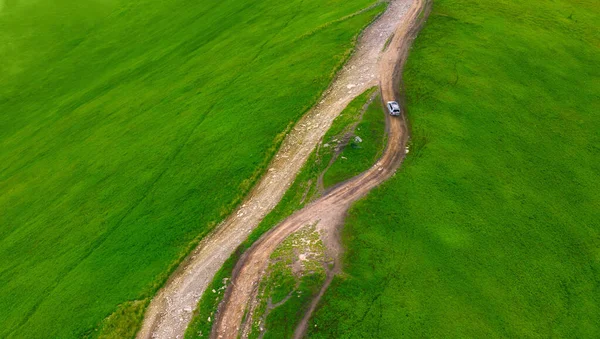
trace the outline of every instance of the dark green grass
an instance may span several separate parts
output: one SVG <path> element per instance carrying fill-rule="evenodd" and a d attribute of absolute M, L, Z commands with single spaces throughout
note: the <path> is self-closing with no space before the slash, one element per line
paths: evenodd
<path fill-rule="evenodd" d="M 185 253 L 225 215 L 254 182 L 277 147 L 283 131 L 314 103 L 350 50 L 353 38 L 383 7 L 343 20 L 337 20 L 371 4 L 370 0 L 227 1 L 122 1 L 78 2 L 64 0 L 51 2 L 6 1 L 0 15 L 0 236 L 0 337 L 77 337 L 92 330 L 120 304 L 150 297 Z M 131 319 L 139 319 L 137 306 Z"/>
<path fill-rule="evenodd" d="M 311 338 L 392 338 L 405 337 L 470 338 L 600 337 L 600 114 L 600 41 L 598 30 L 600 7 L 596 1 L 505 1 L 438 0 L 428 21 L 411 52 L 405 74 L 409 116 L 413 134 L 411 150 L 400 173 L 351 209 L 344 232 L 346 275 L 335 279 L 311 322 Z"/>
<path fill-rule="evenodd" d="M 283 338 L 292 338 L 298 324 L 310 306 L 312 300 L 318 293 L 326 278 L 324 274 L 313 273 L 302 276 L 298 288 L 293 291 L 289 300 L 271 311 L 266 318 L 265 325 L 266 331 L 263 338 L 270 338 L 274 339 Z"/>
<path fill-rule="evenodd" d="M 381 155 L 385 146 L 385 117 L 380 96 L 376 96 L 364 113 L 360 122 L 356 127 L 352 137 L 349 142 L 323 177 L 323 184 L 325 188 L 330 187 L 338 183 L 351 178 L 370 168 L 377 160 Z M 363 142 L 356 142 L 354 136 L 359 136 Z"/>
<path fill-rule="evenodd" d="M 374 87 L 369 89 L 351 101 L 344 109 L 334 120 L 330 128 L 323 137 L 324 143 L 330 143 L 334 140 L 338 140 L 355 124 L 360 121 L 363 111 L 370 98 L 377 89 L 378 88 Z"/>

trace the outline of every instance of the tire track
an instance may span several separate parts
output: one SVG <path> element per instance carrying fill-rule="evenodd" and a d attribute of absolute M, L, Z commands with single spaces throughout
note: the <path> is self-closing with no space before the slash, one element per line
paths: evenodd
<path fill-rule="evenodd" d="M 209 235 L 203 239 L 192 253 L 185 259 L 150 303 L 137 338 L 182 338 L 200 298 L 215 274 L 225 261 L 246 238 L 265 216 L 274 208 L 293 181 L 296 175 L 334 120 L 350 101 L 368 89 L 378 84 L 379 61 L 386 42 L 396 29 L 399 20 L 407 11 L 411 0 L 392 0 L 386 11 L 360 35 L 353 55 L 339 72 L 328 90 L 324 93 L 320 102 L 301 119 L 286 137 L 264 176 L 248 196 L 242 205 Z"/>
<path fill-rule="evenodd" d="M 386 121 L 389 131 L 387 147 L 382 157 L 368 170 L 332 190 L 326 195 L 294 214 L 262 237 L 245 253 L 237 264 L 223 301 L 219 308 L 211 336 L 213 338 L 237 338 L 242 327 L 241 323 L 249 303 L 254 299 L 259 282 L 267 267 L 271 253 L 290 235 L 306 225 L 317 223 L 323 234 L 325 242 L 333 253 L 339 253 L 341 248 L 336 235 L 337 228 L 342 222 L 346 212 L 353 202 L 365 195 L 372 189 L 393 175 L 405 157 L 408 135 L 405 106 L 403 105 L 403 111 L 400 117 L 392 117 L 386 113 Z M 393 37 L 382 56 L 379 66 L 380 87 L 383 101 L 400 100 L 401 71 L 407 58 L 410 46 L 428 15 L 430 8 L 430 0 L 414 0 L 407 13 L 402 17 Z M 310 313 L 304 316 L 293 337 L 300 338 L 305 334 Z M 316 305 L 318 299 L 312 303 Z"/>

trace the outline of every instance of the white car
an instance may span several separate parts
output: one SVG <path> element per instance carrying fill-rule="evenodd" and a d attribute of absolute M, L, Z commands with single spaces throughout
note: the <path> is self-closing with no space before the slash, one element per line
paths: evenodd
<path fill-rule="evenodd" d="M 399 116 L 401 111 L 400 108 L 399 104 L 395 101 L 390 101 L 388 102 L 387 103 L 388 110 L 391 116 Z"/>

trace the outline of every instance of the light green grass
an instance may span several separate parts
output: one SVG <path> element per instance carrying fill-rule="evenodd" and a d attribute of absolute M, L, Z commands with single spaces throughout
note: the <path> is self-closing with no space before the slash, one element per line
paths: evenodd
<path fill-rule="evenodd" d="M 426 25 L 412 49 L 405 73 L 409 118 L 412 128 L 412 148 L 399 174 L 351 208 L 343 236 L 346 249 L 344 276 L 335 279 L 311 322 L 309 336 L 315 338 L 539 338 L 600 338 L 600 160 L 600 37 L 598 31 L 600 8 L 597 1 L 507 1 L 437 0 Z"/>
<path fill-rule="evenodd" d="M 4 1 L 0 16 L 0 264 L 0 337 L 33 338 L 95 336 L 94 330 L 110 314 L 133 313 L 123 321 L 139 324 L 139 309 L 128 305 L 144 305 L 187 251 L 234 206 L 255 181 L 280 142 L 283 132 L 315 102 L 351 49 L 354 36 L 382 10 L 381 6 L 356 16 L 340 19 L 370 5 L 373 0 L 223 1 L 122 1 L 80 2 L 63 0 L 59 1 Z M 101 325 L 105 330 L 116 326 L 110 318 Z"/>
<path fill-rule="evenodd" d="M 348 143 L 328 170 L 323 177 L 323 184 L 325 188 L 330 187 L 336 184 L 351 178 L 370 168 L 382 154 L 385 146 L 385 113 L 382 106 L 381 98 L 378 94 L 364 112 L 360 121 L 356 126 Z M 355 140 L 356 136 L 360 137 L 361 141 Z"/>

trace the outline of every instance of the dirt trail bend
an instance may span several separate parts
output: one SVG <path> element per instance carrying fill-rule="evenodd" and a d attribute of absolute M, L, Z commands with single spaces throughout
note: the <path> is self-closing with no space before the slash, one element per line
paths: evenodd
<path fill-rule="evenodd" d="M 304 226 L 316 223 L 324 235 L 326 242 L 334 246 L 340 246 L 334 239 L 337 226 L 341 224 L 344 216 L 351 203 L 364 196 L 373 188 L 394 174 L 404 157 L 408 135 L 407 125 L 404 112 L 400 117 L 391 117 L 387 114 L 388 134 L 388 143 L 384 154 L 373 167 L 332 190 L 324 196 L 291 216 L 262 237 L 244 254 L 236 266 L 232 279 L 218 312 L 216 321 L 211 334 L 212 338 L 237 338 L 239 333 L 248 304 L 255 298 L 258 284 L 268 265 L 270 255 L 284 239 Z M 379 77 L 383 101 L 400 100 L 399 92 L 402 69 L 412 42 L 429 12 L 429 0 L 413 0 L 407 12 L 400 12 L 396 18 L 399 24 L 392 40 L 380 59 L 379 68 Z M 300 324 L 294 337 L 301 337 L 306 329 L 306 322 Z"/>
<path fill-rule="evenodd" d="M 318 142 L 329 128 L 332 122 L 351 100 L 369 88 L 378 84 L 378 63 L 387 40 L 391 37 L 402 18 L 408 10 L 411 0 L 392 0 L 385 13 L 366 29 L 359 38 L 354 54 L 337 75 L 330 87 L 324 94 L 320 102 L 300 120 L 284 141 L 281 148 L 273 160 L 268 171 L 239 208 L 198 245 L 196 249 L 186 258 L 151 302 L 146 312 L 142 327 L 136 338 L 182 338 L 191 319 L 199 299 L 204 291 L 224 262 L 259 223 L 277 204 Z"/>

